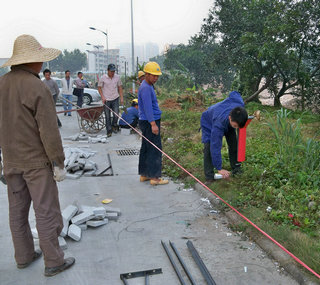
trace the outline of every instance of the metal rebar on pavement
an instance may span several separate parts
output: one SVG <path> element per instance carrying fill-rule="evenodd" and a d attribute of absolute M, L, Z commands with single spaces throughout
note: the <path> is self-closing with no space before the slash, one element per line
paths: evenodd
<path fill-rule="evenodd" d="M 216 285 L 216 284 L 207 268 L 201 258 L 191 241 L 187 241 L 187 246 L 191 253 L 194 260 L 198 266 L 200 270 L 208 285 Z"/>
<path fill-rule="evenodd" d="M 161 242 L 163 247 L 166 252 L 167 255 L 177 275 L 179 280 L 182 285 L 186 285 L 186 283 L 183 278 L 174 260 L 173 259 L 173 258 L 166 244 L 162 241 Z"/>
<path fill-rule="evenodd" d="M 180 263 L 187 275 L 192 285 L 196 285 L 196 283 L 193 278 L 190 272 L 185 263 L 180 254 L 175 246 L 175 244 L 170 241 L 169 242 L 169 243 L 176 255 Z"/>

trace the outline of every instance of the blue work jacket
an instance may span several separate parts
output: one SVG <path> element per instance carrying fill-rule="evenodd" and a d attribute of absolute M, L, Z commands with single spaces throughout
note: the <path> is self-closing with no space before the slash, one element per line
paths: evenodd
<path fill-rule="evenodd" d="M 224 135 L 228 132 L 229 128 L 232 128 L 229 122 L 229 115 L 232 109 L 239 107 L 244 107 L 244 103 L 240 93 L 236 91 L 232 91 L 229 95 L 229 97 L 222 101 L 209 107 L 201 116 L 202 143 L 210 143 L 210 149 L 213 166 L 218 170 L 222 170 L 222 160 L 221 156 L 222 140 Z"/>

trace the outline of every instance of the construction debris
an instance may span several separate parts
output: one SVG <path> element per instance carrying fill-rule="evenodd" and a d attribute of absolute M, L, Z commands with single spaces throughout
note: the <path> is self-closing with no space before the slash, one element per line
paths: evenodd
<path fill-rule="evenodd" d="M 67 206 L 62 212 L 64 226 L 61 232 L 59 239 L 60 248 L 64 249 L 68 247 L 64 238 L 68 237 L 76 241 L 81 241 L 82 231 L 87 230 L 87 227 L 98 227 L 103 225 L 108 224 L 109 220 L 113 220 L 116 221 L 119 217 L 121 213 L 119 208 L 106 207 L 98 206 L 100 207 L 95 207 L 83 205 L 77 205 L 77 201 L 71 205 Z M 32 230 L 32 232 L 35 238 L 37 235 L 36 228 Z"/>
<path fill-rule="evenodd" d="M 89 172 L 91 177 L 97 170 L 97 164 L 93 161 L 87 159 L 92 156 L 97 152 L 88 149 L 78 148 L 64 147 L 65 159 L 64 163 L 67 171 L 66 179 L 79 179 L 82 175 L 89 176 L 85 174 Z"/>
<path fill-rule="evenodd" d="M 64 140 L 79 141 L 85 143 L 106 143 L 110 142 L 107 140 L 107 135 L 101 135 L 95 136 L 91 134 L 90 136 L 87 134 L 83 132 L 80 133 L 72 136 L 66 137 L 65 136 Z"/>

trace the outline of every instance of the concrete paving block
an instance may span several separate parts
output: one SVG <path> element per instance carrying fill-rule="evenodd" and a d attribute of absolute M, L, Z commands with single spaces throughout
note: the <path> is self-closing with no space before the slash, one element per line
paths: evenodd
<path fill-rule="evenodd" d="M 80 178 L 82 176 L 78 174 L 75 174 L 67 173 L 66 176 L 67 179 L 76 180 Z"/>
<path fill-rule="evenodd" d="M 90 161 L 86 161 L 83 169 L 86 170 L 92 170 L 96 169 L 96 167 L 95 163 L 93 163 Z"/>
<path fill-rule="evenodd" d="M 73 224 L 78 225 L 83 223 L 93 218 L 94 218 L 95 215 L 94 215 L 93 211 L 86 211 L 72 218 L 71 221 Z"/>
<path fill-rule="evenodd" d="M 65 237 L 67 235 L 69 226 L 69 221 L 67 221 L 63 216 L 63 228 L 60 234 L 60 236 Z"/>
<path fill-rule="evenodd" d="M 110 220 L 118 220 L 119 217 L 117 213 L 106 213 L 106 216 L 104 216 Z"/>
<path fill-rule="evenodd" d="M 68 247 L 66 242 L 64 238 L 60 236 L 58 238 L 60 248 L 63 250 L 67 249 Z"/>
<path fill-rule="evenodd" d="M 106 211 L 104 207 L 96 207 L 98 208 L 94 208 L 93 211 L 95 215 L 99 215 L 106 214 Z"/>
<path fill-rule="evenodd" d="M 31 230 L 33 238 L 35 239 L 39 239 L 38 233 L 36 228 L 32 228 Z"/>
<path fill-rule="evenodd" d="M 81 224 L 79 225 L 78 225 L 81 229 L 83 231 L 87 230 L 87 225 L 85 224 Z"/>
<path fill-rule="evenodd" d="M 105 220 L 91 220 L 86 222 L 87 226 L 94 227 L 98 227 L 104 225 L 108 223 L 108 219 L 103 219 Z"/>
<path fill-rule="evenodd" d="M 110 212 L 116 212 L 120 217 L 121 213 L 121 212 L 120 208 L 116 208 L 108 206 L 104 206 L 105 209 L 107 213 Z"/>
<path fill-rule="evenodd" d="M 104 220 L 102 219 L 106 218 L 106 213 L 105 214 L 101 214 L 95 215 L 95 217 L 91 219 L 94 220 Z"/>
<path fill-rule="evenodd" d="M 68 222 L 75 216 L 78 211 L 78 207 L 74 205 L 68 205 L 62 212 L 62 217 Z"/>
<path fill-rule="evenodd" d="M 84 205 L 79 205 L 78 210 L 78 214 L 85 212 L 92 211 L 92 213 L 95 208 L 96 210 L 96 207 Z"/>
<path fill-rule="evenodd" d="M 69 227 L 68 232 L 68 236 L 76 241 L 79 241 L 81 238 L 81 228 L 74 224 L 71 224 Z"/>
<path fill-rule="evenodd" d="M 80 177 L 84 174 L 84 170 L 79 170 L 74 173 L 75 175 L 79 175 Z"/>
<path fill-rule="evenodd" d="M 86 159 L 82 158 L 79 158 L 78 160 L 78 164 L 84 166 L 86 163 Z"/>
<path fill-rule="evenodd" d="M 40 245 L 40 240 L 38 239 L 33 239 L 34 243 L 34 247 L 39 247 Z"/>
<path fill-rule="evenodd" d="M 90 170 L 92 171 L 88 171 L 84 172 L 83 176 L 86 177 L 90 177 L 96 173 L 96 170 Z"/>

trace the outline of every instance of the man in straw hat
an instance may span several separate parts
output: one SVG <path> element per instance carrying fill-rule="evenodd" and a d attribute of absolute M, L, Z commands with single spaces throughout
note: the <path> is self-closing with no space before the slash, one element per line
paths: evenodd
<path fill-rule="evenodd" d="M 64 254 L 59 245 L 58 238 L 63 227 L 56 181 L 62 181 L 65 177 L 63 148 L 56 120 L 56 112 L 53 99 L 49 90 L 41 80 L 38 75 L 42 67 L 43 62 L 49 61 L 57 57 L 60 53 L 58 49 L 45 48 L 31 35 L 22 35 L 15 39 L 12 56 L 2 67 L 11 65 L 11 71 L 0 78 L 0 145 L 3 154 L 4 172 L 8 187 L 9 213 L 10 226 L 15 252 L 15 257 L 18 269 L 24 268 L 40 257 L 43 251 L 45 267 L 45 276 L 52 276 L 74 265 L 75 259 L 71 257 L 64 259 Z M 34 244 L 28 218 L 31 201 L 33 201 L 37 228 L 42 252 L 34 249 Z"/>

